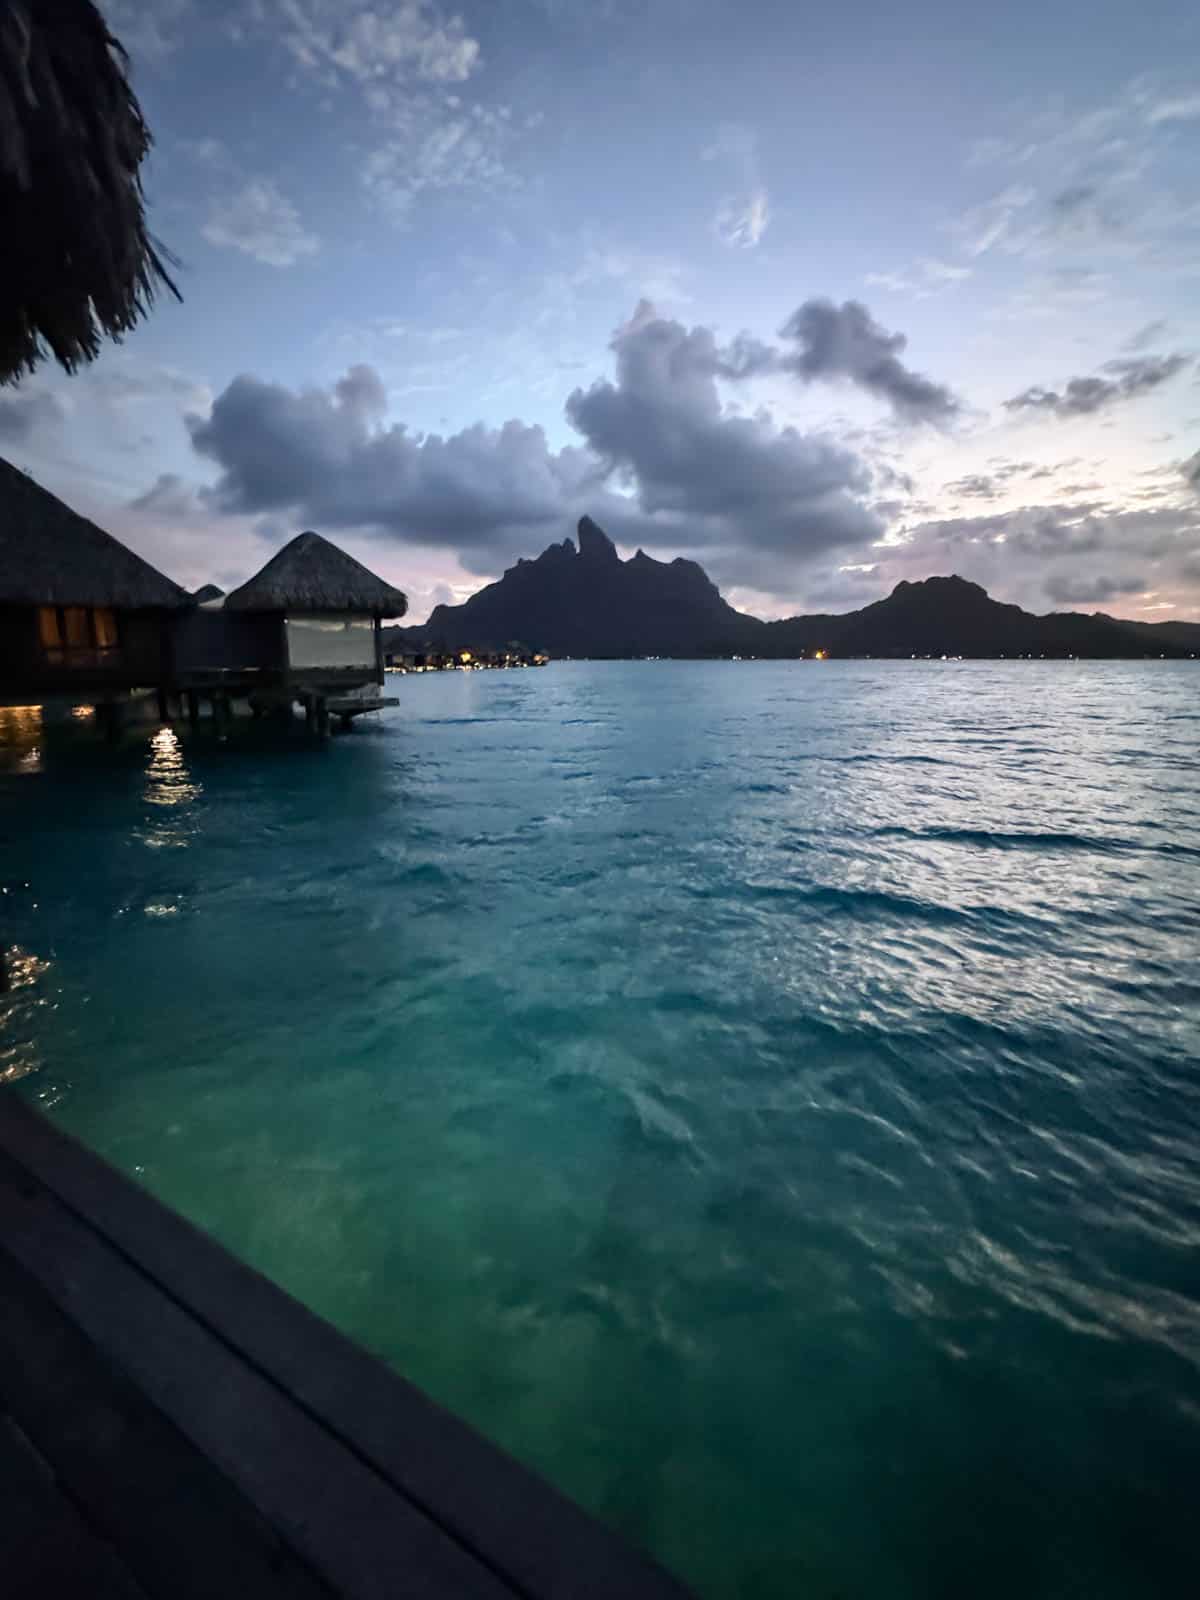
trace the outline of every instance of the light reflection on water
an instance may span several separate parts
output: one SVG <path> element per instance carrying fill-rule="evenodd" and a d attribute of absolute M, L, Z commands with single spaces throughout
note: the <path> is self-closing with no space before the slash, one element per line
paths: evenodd
<path fill-rule="evenodd" d="M 187 765 L 180 737 L 172 728 L 163 725 L 150 739 L 143 798 L 149 805 L 167 810 L 171 815 L 157 818 L 139 832 L 146 846 L 159 849 L 187 847 L 195 830 L 195 821 L 181 808 L 190 808 L 203 794 L 203 786 L 194 780 Z"/>
<path fill-rule="evenodd" d="M 202 791 L 201 787 L 191 779 L 184 757 L 182 745 L 178 734 L 170 727 L 162 726 L 149 741 L 150 758 L 147 769 L 144 797 L 151 804 L 172 807 L 186 804 L 198 797 Z"/>
<path fill-rule="evenodd" d="M 12 1083 L 39 1070 L 40 1060 L 34 1041 L 29 1037 L 31 1007 L 45 1002 L 40 994 L 22 994 L 21 991 L 31 991 L 51 969 L 51 962 L 17 945 L 5 949 L 0 949 L 0 961 L 3 965 L 0 986 L 0 1085 Z"/>
<path fill-rule="evenodd" d="M 39 773 L 42 769 L 41 743 L 43 731 L 43 713 L 40 705 L 13 707 L 0 706 L 0 770 L 12 771 L 27 776 Z"/>

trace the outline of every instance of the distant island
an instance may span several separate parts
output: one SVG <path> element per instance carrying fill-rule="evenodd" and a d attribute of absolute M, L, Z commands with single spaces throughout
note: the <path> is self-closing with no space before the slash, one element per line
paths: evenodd
<path fill-rule="evenodd" d="M 387 651 L 501 651 L 515 643 L 556 656 L 623 659 L 651 656 L 694 658 L 750 657 L 792 659 L 818 656 L 903 658 L 912 656 L 1138 658 L 1149 656 L 1186 657 L 1200 652 L 1200 622 L 1129 622 L 1100 613 L 1058 612 L 1040 616 L 992 599 L 981 586 L 954 575 L 898 584 L 888 597 L 855 611 L 764 621 L 732 608 L 698 563 L 682 558 L 663 563 L 640 551 L 624 562 L 604 531 L 586 515 L 577 525 L 578 546 L 567 537 L 532 560 L 522 560 L 458 607 L 438 605 L 424 625 L 385 630 L 384 646 Z"/>

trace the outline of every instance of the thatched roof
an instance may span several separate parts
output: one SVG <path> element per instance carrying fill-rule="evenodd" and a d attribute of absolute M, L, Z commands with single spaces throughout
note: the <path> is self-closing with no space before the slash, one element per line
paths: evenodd
<path fill-rule="evenodd" d="M 191 603 L 186 592 L 98 526 L 81 516 L 10 463 L 0 458 L 0 604 L 36 605 L 41 604 L 105 606 L 121 609 L 175 608 Z"/>
<path fill-rule="evenodd" d="M 377 577 L 352 557 L 311 530 L 294 537 L 257 574 L 225 598 L 226 609 L 310 613 L 346 612 L 386 617 L 401 617 L 407 612 L 407 596 Z"/>
<path fill-rule="evenodd" d="M 139 169 L 152 141 L 126 73 L 127 56 L 91 0 L 4 0 L 0 5 L 0 214 L 3 218 L 3 246 L 0 250 L 0 383 L 15 381 L 51 353 L 67 370 L 96 357 L 106 336 L 117 338 L 137 325 L 162 287 L 179 294 L 146 227 Z"/>

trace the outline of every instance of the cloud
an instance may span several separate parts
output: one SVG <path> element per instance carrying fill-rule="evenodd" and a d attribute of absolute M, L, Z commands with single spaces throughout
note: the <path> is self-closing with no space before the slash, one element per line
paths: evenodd
<path fill-rule="evenodd" d="M 899 358 L 908 343 L 904 335 L 888 333 L 875 322 L 866 307 L 854 300 L 837 307 L 830 300 L 812 299 L 801 305 L 781 330 L 781 336 L 798 347 L 784 356 L 782 366 L 806 382 L 843 378 L 886 401 L 903 420 L 944 424 L 954 419 L 961 410 L 960 403 L 948 388 L 912 371 Z"/>
<path fill-rule="evenodd" d="M 988 201 L 970 208 L 950 224 L 948 229 L 958 237 L 964 251 L 971 257 L 979 257 L 1008 238 L 1018 214 L 1034 200 L 1036 191 L 1025 185 L 1012 185 L 994 196 Z"/>
<path fill-rule="evenodd" d="M 1089 376 L 1070 379 L 1061 392 L 1037 386 L 1032 387 L 1004 402 L 1006 408 L 1013 411 L 1044 411 L 1061 418 L 1089 415 L 1118 403 L 1136 398 L 1157 388 L 1189 364 L 1191 358 L 1179 353 L 1163 357 L 1148 357 L 1111 361 L 1102 369 L 1112 377 Z"/>
<path fill-rule="evenodd" d="M 217 171 L 228 171 L 234 169 L 235 164 L 228 146 L 221 140 L 212 136 L 205 136 L 200 138 L 181 138 L 175 141 L 174 147 L 182 154 L 202 168 Z"/>
<path fill-rule="evenodd" d="M 614 337 L 615 376 L 572 391 L 565 411 L 583 444 L 552 451 L 542 430 L 513 419 L 497 429 L 477 424 L 451 435 L 414 435 L 399 424 L 386 425 L 384 389 L 375 369 L 359 364 L 332 388 L 295 391 L 243 374 L 218 397 L 209 416 L 188 419 L 194 447 L 221 468 L 210 504 L 230 514 L 292 513 L 311 525 L 368 530 L 409 543 L 453 548 L 469 570 L 493 574 L 506 557 L 535 550 L 580 511 L 592 511 L 626 545 L 705 551 L 718 571 L 750 583 L 824 550 L 862 547 L 883 536 L 884 524 L 869 499 L 894 478 L 884 464 L 874 470 L 844 444 L 776 424 L 765 410 L 748 417 L 723 398 L 721 387 L 770 373 L 803 380 L 849 379 L 892 403 L 904 416 L 944 419 L 957 405 L 945 390 L 905 368 L 897 358 L 904 337 L 880 330 L 862 306 L 813 301 L 801 307 L 784 331 L 786 345 L 770 345 L 745 334 L 721 346 L 710 329 L 664 318 L 646 301 Z"/>
<path fill-rule="evenodd" d="M 283 43 L 301 66 L 324 75 L 343 76 L 363 83 L 412 77 L 435 84 L 462 84 L 482 64 L 479 42 L 468 33 L 461 17 L 445 18 L 430 0 L 402 0 L 395 5 L 347 5 L 344 0 L 278 0 L 277 10 Z"/>
<path fill-rule="evenodd" d="M 1165 319 L 1158 319 L 1150 322 L 1139 329 L 1126 340 L 1122 348 L 1133 351 L 1142 351 L 1159 340 L 1168 329 L 1169 325 Z"/>
<path fill-rule="evenodd" d="M 1184 480 L 1193 488 L 1200 492 L 1200 451 L 1199 451 L 1183 463 L 1181 470 Z"/>
<path fill-rule="evenodd" d="M 994 476 L 985 474 L 974 474 L 965 476 L 947 484 L 946 489 L 948 493 L 962 497 L 986 499 L 995 499 L 1000 491 L 1000 487 Z"/>
<path fill-rule="evenodd" d="M 1165 593 L 1196 582 L 1188 563 L 1195 562 L 1200 544 L 1200 521 L 1194 508 L 1170 507 L 1114 510 L 1106 505 L 1051 503 L 980 515 L 923 521 L 907 525 L 880 551 L 882 575 L 892 584 L 900 577 L 956 572 L 984 585 L 991 592 L 1039 611 L 1060 604 L 1108 604 L 1126 594 L 1140 594 L 1151 584 Z"/>
<path fill-rule="evenodd" d="M 275 0 L 265 14 L 296 67 L 329 91 L 356 95 L 380 133 L 379 143 L 365 156 L 359 177 L 372 202 L 395 223 L 406 224 L 416 201 L 425 192 L 439 190 L 478 190 L 492 192 L 520 187 L 506 154 L 515 142 L 539 124 L 540 113 L 515 118 L 509 105 L 470 103 L 460 91 L 484 65 L 481 47 L 460 16 L 444 14 L 431 0 L 393 0 L 392 4 L 364 4 L 359 0 Z"/>
<path fill-rule="evenodd" d="M 669 301 L 677 304 L 688 303 L 692 298 L 683 283 L 688 270 L 683 261 L 641 251 L 618 241 L 587 245 L 582 261 L 569 275 L 569 284 L 578 287 L 600 282 L 620 282 L 639 298 L 654 302 Z"/>
<path fill-rule="evenodd" d="M 0 395 L 0 440 L 23 443 L 29 440 L 38 430 L 59 425 L 65 420 L 65 408 L 56 396 L 44 390 L 20 391 L 10 396 Z"/>
<path fill-rule="evenodd" d="M 882 536 L 884 525 L 864 501 L 873 479 L 861 457 L 826 438 L 776 426 L 766 414 L 732 415 L 718 393 L 725 358 L 709 329 L 666 320 L 644 304 L 614 338 L 615 376 L 571 393 L 566 414 L 583 442 L 552 451 L 542 429 L 514 419 L 495 429 L 478 424 L 451 435 L 417 435 L 383 420 L 382 385 L 373 370 L 359 365 L 330 389 L 293 390 L 243 374 L 218 395 L 210 415 L 187 420 L 194 448 L 221 469 L 207 497 L 210 509 L 232 515 L 286 515 L 301 525 L 368 532 L 407 544 L 453 549 L 468 571 L 492 575 L 514 556 L 535 553 L 587 510 L 627 546 L 704 552 L 719 572 L 751 580 L 777 576 L 823 551 L 863 548 Z M 147 493 L 173 497 L 179 486 L 168 482 Z"/>
<path fill-rule="evenodd" d="M 159 65 L 178 45 L 180 31 L 191 8 L 190 0 L 104 0 L 102 11 L 113 33 L 133 58 L 152 65 Z"/>
<path fill-rule="evenodd" d="M 236 378 L 215 400 L 210 418 L 188 418 L 193 447 L 219 465 L 222 473 L 210 497 L 213 507 L 230 513 L 294 512 L 311 526 L 370 530 L 413 543 L 456 548 L 464 560 L 482 552 L 493 558 L 481 570 L 495 570 L 494 552 L 523 551 L 566 516 L 593 465 L 578 450 L 550 451 L 542 428 L 512 421 L 495 430 L 477 424 L 450 436 L 410 434 L 402 425 L 377 426 L 377 375 L 360 366 L 330 390 L 295 391 L 246 375 Z"/>
<path fill-rule="evenodd" d="M 268 178 L 252 178 L 231 196 L 213 203 L 208 220 L 202 230 L 203 236 L 214 246 L 239 250 L 259 261 L 277 267 L 286 267 L 319 250 L 320 240 L 302 225 L 297 210 Z"/>
<path fill-rule="evenodd" d="M 760 171 L 757 137 L 753 130 L 743 124 L 727 123 L 721 125 L 714 141 L 702 151 L 702 159 L 722 163 L 737 175 L 737 190 L 723 196 L 718 205 L 713 225 L 718 238 L 731 247 L 754 249 L 759 245 L 769 225 L 771 215 L 769 195 Z"/>
<path fill-rule="evenodd" d="M 1200 117 L 1200 97 L 1193 88 L 1168 90 L 1145 76 L 1132 80 L 1105 102 L 1082 108 L 1065 100 L 1050 101 L 1042 112 L 1024 106 L 1009 136 L 977 142 L 968 165 L 976 167 L 1008 165 L 1017 181 L 945 224 L 970 257 L 994 251 L 1031 260 L 1050 259 L 1086 245 L 1103 261 L 1139 262 L 1145 270 L 1176 276 L 1181 269 L 1194 271 L 1196 206 L 1191 192 L 1183 188 L 1176 136 L 1185 122 Z"/>
<path fill-rule="evenodd" d="M 917 299 L 925 299 L 971 278 L 973 271 L 972 267 L 946 262 L 936 257 L 923 257 L 904 270 L 892 272 L 874 272 L 866 274 L 864 280 L 868 286 L 881 288 L 890 292 L 909 295 Z"/>
<path fill-rule="evenodd" d="M 146 491 L 128 502 L 130 509 L 179 522 L 183 522 L 202 512 L 202 505 L 193 486 L 186 483 L 181 476 L 175 473 L 164 473 L 159 475 L 152 486 Z"/>
<path fill-rule="evenodd" d="M 1102 574 L 1060 574 L 1053 575 L 1046 581 L 1045 589 L 1050 599 L 1070 605 L 1108 603 L 1127 594 L 1144 592 L 1147 580 L 1141 575 L 1131 576 L 1109 576 Z"/>
<path fill-rule="evenodd" d="M 122 352 L 107 352 L 103 362 L 78 375 L 74 382 L 98 397 L 103 405 L 119 408 L 145 403 L 161 407 L 165 403 L 182 410 L 194 411 L 206 409 L 211 403 L 212 395 L 207 385 L 175 369 L 142 362 Z"/>
<path fill-rule="evenodd" d="M 428 190 L 474 190 L 491 192 L 519 188 L 519 181 L 508 165 L 507 151 L 518 134 L 507 107 L 491 108 L 481 106 L 450 108 L 418 99 L 397 111 L 392 121 L 398 124 L 396 135 L 386 139 L 367 155 L 360 178 L 369 195 L 395 222 L 405 222 L 416 199 Z"/>
<path fill-rule="evenodd" d="M 1153 126 L 1165 123 L 1200 119 L 1200 93 L 1193 93 L 1181 96 L 1164 98 L 1148 105 L 1145 112 L 1146 121 Z"/>
<path fill-rule="evenodd" d="M 718 208 L 714 225 L 721 240 L 728 245 L 749 249 L 757 248 L 770 222 L 769 198 L 765 187 L 757 186 L 745 196 L 725 199 Z"/>
<path fill-rule="evenodd" d="M 598 458 L 611 465 L 633 487 L 641 512 L 671 529 L 675 539 L 706 544 L 747 543 L 800 555 L 831 546 L 861 544 L 879 536 L 883 528 L 857 497 L 870 484 L 860 458 L 827 440 L 776 426 L 764 416 L 730 416 L 723 408 L 716 380 L 724 362 L 710 330 L 663 319 L 645 302 L 614 338 L 617 377 L 571 392 L 566 415 Z"/>
<path fill-rule="evenodd" d="M 387 411 L 387 393 L 384 385 L 378 374 L 368 364 L 353 365 L 334 387 L 335 400 L 339 407 L 349 415 L 361 417 L 365 422 L 381 418 Z"/>

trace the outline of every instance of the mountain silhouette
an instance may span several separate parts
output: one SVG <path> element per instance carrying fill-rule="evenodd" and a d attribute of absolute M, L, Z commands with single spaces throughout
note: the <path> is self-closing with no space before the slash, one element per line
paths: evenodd
<path fill-rule="evenodd" d="M 498 651 L 515 641 L 555 656 L 618 658 L 649 656 L 708 657 L 734 654 L 793 659 L 823 651 L 840 656 L 956 655 L 982 657 L 1027 655 L 1105 657 L 1178 656 L 1200 651 L 1200 623 L 1127 623 L 1104 615 L 1067 612 L 1038 616 L 992 599 L 982 587 L 955 575 L 898 584 L 888 597 L 853 612 L 763 621 L 732 608 L 698 563 L 682 558 L 663 563 L 639 551 L 625 562 L 603 530 L 586 515 L 578 524 L 576 545 L 568 537 L 533 560 L 522 560 L 459 606 L 438 605 L 424 625 L 385 631 L 386 650 Z"/>

